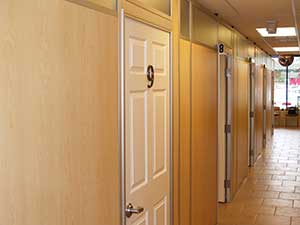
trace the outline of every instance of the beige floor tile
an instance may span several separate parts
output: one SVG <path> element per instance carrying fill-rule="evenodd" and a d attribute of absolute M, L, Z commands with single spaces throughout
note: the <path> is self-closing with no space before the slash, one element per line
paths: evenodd
<path fill-rule="evenodd" d="M 292 192 L 292 194 L 295 190 L 295 188 L 293 187 L 289 187 L 285 186 L 287 187 L 279 186 L 269 186 L 268 190 L 270 191 L 285 192 Z"/>
<path fill-rule="evenodd" d="M 279 198 L 282 199 L 296 200 L 300 200 L 300 193 L 280 193 Z"/>
<path fill-rule="evenodd" d="M 278 199 L 265 199 L 263 203 L 263 205 L 267 206 L 282 207 L 291 207 L 293 206 L 293 202 L 292 200 Z"/>
<path fill-rule="evenodd" d="M 260 198 L 266 198 L 277 199 L 279 195 L 279 192 L 267 191 L 256 191 L 252 193 L 251 197 Z"/>
<path fill-rule="evenodd" d="M 242 213 L 243 215 L 254 216 L 259 214 L 268 215 L 274 215 L 275 213 L 275 207 L 263 206 L 246 206 L 245 208 L 244 206 Z"/>
<path fill-rule="evenodd" d="M 296 181 L 296 176 L 288 175 L 273 175 L 272 178 L 274 180 L 285 180 L 292 181 Z"/>
<path fill-rule="evenodd" d="M 253 191 L 264 191 L 268 190 L 269 186 L 267 185 L 262 185 L 256 184 L 250 187 L 247 187 Z M 299 191 L 300 193 L 300 188 Z M 270 191 L 272 191 L 271 189 Z M 274 191 L 276 191 L 275 189 Z"/>
<path fill-rule="evenodd" d="M 264 175 L 283 175 L 286 173 L 284 171 L 276 170 L 265 170 L 261 173 Z"/>
<path fill-rule="evenodd" d="M 255 225 L 290 225 L 291 218 L 290 217 L 278 216 L 260 215 L 258 215 Z"/>
<path fill-rule="evenodd" d="M 296 208 L 300 208 L 300 200 L 294 200 L 294 204 L 293 207 Z"/>
<path fill-rule="evenodd" d="M 287 182 L 288 181 L 273 180 L 257 180 L 255 184 L 262 185 L 268 185 L 277 186 L 281 186 L 283 182 Z M 296 184 L 295 186 L 297 186 Z"/>
<path fill-rule="evenodd" d="M 275 215 L 282 216 L 298 217 L 300 217 L 300 209 L 296 208 L 282 208 L 278 207 L 280 208 L 276 208 Z"/>
<path fill-rule="evenodd" d="M 220 220 L 219 219 L 219 223 L 228 224 L 245 225 L 254 225 L 256 220 L 256 216 L 251 216 L 239 215 L 241 216 L 233 217 L 227 217 Z"/>
<path fill-rule="evenodd" d="M 273 147 L 264 150 L 261 157 L 257 161 L 254 167 L 249 169 L 249 176 L 232 202 L 228 204 L 221 204 L 219 207 L 219 225 L 300 225 L 300 130 L 289 130 L 281 129 L 275 131 L 273 143 Z"/>
<path fill-rule="evenodd" d="M 300 217 L 293 217 L 292 220 L 292 224 L 290 225 L 300 225 Z"/>

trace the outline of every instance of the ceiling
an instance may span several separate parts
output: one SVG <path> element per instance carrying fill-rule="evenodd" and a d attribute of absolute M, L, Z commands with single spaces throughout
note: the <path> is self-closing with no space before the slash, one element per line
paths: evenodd
<path fill-rule="evenodd" d="M 300 28 L 300 0 L 197 0 L 201 5 L 208 9 L 213 13 L 217 13 L 220 18 L 240 32 L 254 42 L 269 54 L 274 55 L 279 54 L 275 52 L 272 47 L 286 47 L 299 46 L 298 38 L 296 37 L 274 37 L 262 38 L 255 28 L 265 28 L 268 20 L 276 20 L 278 24 L 278 27 L 296 27 Z M 294 52 L 288 54 L 299 55 L 300 52 Z M 298 36 L 299 38 L 299 28 L 298 30 Z"/>

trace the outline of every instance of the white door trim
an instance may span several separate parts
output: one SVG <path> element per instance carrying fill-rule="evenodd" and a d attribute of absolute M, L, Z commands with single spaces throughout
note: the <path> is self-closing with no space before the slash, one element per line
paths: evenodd
<path fill-rule="evenodd" d="M 218 202 L 230 202 L 230 198 L 231 194 L 230 191 L 231 169 L 231 155 L 232 145 L 231 141 L 232 135 L 231 131 L 225 132 L 228 128 L 232 130 L 232 114 L 233 88 L 232 78 L 233 72 L 233 60 L 232 49 L 227 49 L 223 44 L 218 44 L 218 105 L 220 106 L 222 101 L 221 84 L 221 80 L 222 76 L 225 76 L 225 90 L 226 96 L 225 109 L 225 121 L 223 121 L 222 118 L 224 112 L 218 107 L 218 161 L 217 165 L 218 169 Z M 225 57 L 226 62 L 225 69 L 227 71 L 221 71 L 221 57 Z M 220 132 L 224 132 L 225 146 L 221 146 L 220 142 L 221 138 Z M 229 125 L 231 127 L 225 127 L 225 125 Z M 225 147 L 225 152 L 223 151 L 223 147 Z M 222 50 L 220 49 L 221 45 L 222 45 Z M 225 124 L 221 123 L 225 122 Z"/>
<path fill-rule="evenodd" d="M 119 89 L 119 103 L 118 101 L 119 108 L 118 112 L 119 116 L 119 140 L 120 180 L 120 219 L 121 225 L 126 225 L 126 217 L 125 213 L 126 205 L 126 188 L 125 190 L 126 183 L 125 170 L 126 172 L 125 157 L 125 57 L 124 53 L 125 45 L 125 20 L 127 17 L 125 14 L 124 9 L 120 9 L 119 30 L 119 79 L 118 83 Z M 170 136 L 169 140 L 170 152 L 170 160 L 169 164 L 170 178 L 170 225 L 173 225 L 173 217 L 174 213 L 173 204 L 174 203 L 173 198 L 174 183 L 173 172 L 173 110 L 173 46 L 173 33 L 168 31 L 170 38 L 169 45 L 169 83 L 170 87 L 169 92 L 169 99 L 170 103 L 169 108 L 169 130 Z M 165 29 L 161 28 L 161 30 L 167 32 Z M 145 24 L 149 26 L 146 22 Z M 156 26 L 153 27 L 157 28 Z"/>

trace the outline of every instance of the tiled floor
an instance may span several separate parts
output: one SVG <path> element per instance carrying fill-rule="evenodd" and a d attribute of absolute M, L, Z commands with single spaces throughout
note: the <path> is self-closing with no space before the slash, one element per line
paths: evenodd
<path fill-rule="evenodd" d="M 231 204 L 220 204 L 219 211 L 219 225 L 300 225 L 300 130 L 293 130 L 279 129 L 275 131 L 273 143 L 273 147 L 266 150 L 256 164 L 254 168 L 250 169 L 249 177 Z"/>

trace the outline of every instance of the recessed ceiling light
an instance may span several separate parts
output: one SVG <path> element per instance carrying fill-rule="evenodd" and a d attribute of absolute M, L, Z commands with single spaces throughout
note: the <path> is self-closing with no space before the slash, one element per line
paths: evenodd
<path fill-rule="evenodd" d="M 258 28 L 256 29 L 258 33 L 260 33 L 261 36 L 266 37 L 277 37 L 292 36 L 296 36 L 296 31 L 295 27 L 279 27 L 281 28 L 277 28 L 277 32 L 273 34 L 268 33 L 267 28 Z"/>
<path fill-rule="evenodd" d="M 274 47 L 276 48 L 272 48 L 277 52 L 295 52 L 300 51 L 300 48 L 298 47 Z"/>

